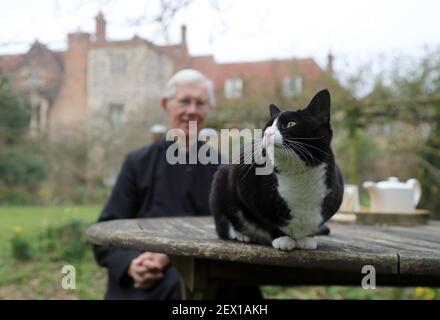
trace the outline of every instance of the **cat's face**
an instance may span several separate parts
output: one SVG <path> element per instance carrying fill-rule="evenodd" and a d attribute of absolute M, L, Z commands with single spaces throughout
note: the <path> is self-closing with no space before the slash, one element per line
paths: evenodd
<path fill-rule="evenodd" d="M 263 146 L 267 151 L 272 145 L 275 156 L 289 156 L 301 159 L 305 165 L 314 166 L 323 162 L 330 151 L 330 145 L 332 136 L 332 132 L 330 122 L 330 96 L 328 90 L 323 90 L 316 94 L 306 109 L 295 111 L 282 111 L 274 105 L 270 106 L 271 119 L 267 124 L 263 131 Z"/>

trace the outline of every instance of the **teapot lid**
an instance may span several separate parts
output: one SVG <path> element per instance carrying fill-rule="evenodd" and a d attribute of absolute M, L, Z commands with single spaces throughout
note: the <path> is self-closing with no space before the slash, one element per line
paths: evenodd
<path fill-rule="evenodd" d="M 389 177 L 388 180 L 378 182 L 376 185 L 377 187 L 385 189 L 412 189 L 412 186 L 409 185 L 405 182 L 400 182 L 398 178 L 391 176 L 393 177 Z"/>

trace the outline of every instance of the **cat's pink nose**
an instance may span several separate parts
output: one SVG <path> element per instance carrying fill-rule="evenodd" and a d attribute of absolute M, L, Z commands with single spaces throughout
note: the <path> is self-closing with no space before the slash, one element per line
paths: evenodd
<path fill-rule="evenodd" d="M 273 129 L 269 128 L 265 131 L 266 138 L 267 137 L 269 137 L 274 135 L 275 131 Z"/>

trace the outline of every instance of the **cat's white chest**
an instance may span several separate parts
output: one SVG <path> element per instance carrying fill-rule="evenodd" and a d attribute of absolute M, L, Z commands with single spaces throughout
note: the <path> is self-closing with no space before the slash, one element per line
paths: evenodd
<path fill-rule="evenodd" d="M 285 233 L 294 238 L 301 238 L 307 236 L 316 231 L 322 220 L 321 212 L 322 208 L 322 203 L 328 191 L 325 183 L 326 175 L 326 164 L 322 164 L 301 174 L 287 173 L 282 171 L 277 175 L 278 181 L 278 191 L 287 203 L 291 211 L 293 218 L 287 226 L 281 228 Z"/>

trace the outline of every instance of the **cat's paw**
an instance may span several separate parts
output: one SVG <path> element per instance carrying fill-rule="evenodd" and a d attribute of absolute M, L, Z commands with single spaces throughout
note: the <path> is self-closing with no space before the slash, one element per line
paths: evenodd
<path fill-rule="evenodd" d="M 310 237 L 305 237 L 307 238 L 298 239 L 296 240 L 297 248 L 302 249 L 313 250 L 317 249 L 317 242 L 314 238 Z"/>
<path fill-rule="evenodd" d="M 236 231 L 235 230 L 236 236 L 237 241 L 248 243 L 251 241 L 251 238 L 248 236 L 240 232 Z"/>
<path fill-rule="evenodd" d="M 231 225 L 229 228 L 229 239 L 232 240 L 236 240 L 237 238 L 237 234 L 236 232 L 232 227 Z"/>
<path fill-rule="evenodd" d="M 294 249 L 296 246 L 296 241 L 290 237 L 286 236 L 282 236 L 282 237 L 277 238 L 272 241 L 272 246 L 277 249 L 285 251 L 289 251 Z"/>

